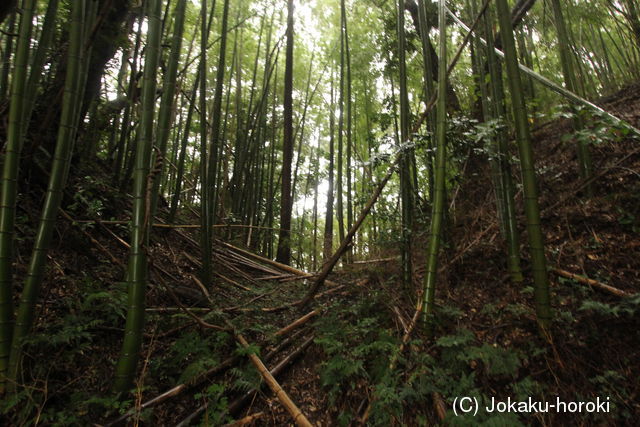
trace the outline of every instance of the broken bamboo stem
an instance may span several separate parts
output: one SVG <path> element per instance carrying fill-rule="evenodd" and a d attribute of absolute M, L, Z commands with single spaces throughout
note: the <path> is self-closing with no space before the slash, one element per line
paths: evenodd
<path fill-rule="evenodd" d="M 293 322 L 277 331 L 274 335 L 277 336 L 281 336 L 302 325 L 303 325 L 311 319 L 321 313 L 320 309 L 316 309 L 299 318 Z"/>
<path fill-rule="evenodd" d="M 215 243 L 216 243 L 231 250 L 259 261 L 260 261 L 278 268 L 281 270 L 285 271 L 301 276 L 312 276 L 312 274 L 297 269 L 288 265 L 277 262 L 272 260 L 268 258 L 262 257 L 249 251 L 242 249 L 220 240 L 216 240 Z"/>
<path fill-rule="evenodd" d="M 288 365 L 300 355 L 305 350 L 311 345 L 315 338 L 313 335 L 308 338 L 297 348 L 282 360 L 270 371 L 270 375 L 275 376 L 279 375 L 284 369 Z M 243 395 L 230 404 L 228 409 L 229 413 L 233 413 L 239 410 L 241 406 L 257 392 L 257 389 L 253 389 Z"/>
<path fill-rule="evenodd" d="M 560 276 L 574 280 L 580 283 L 588 285 L 598 289 L 603 290 L 619 297 L 630 297 L 634 294 L 625 291 L 603 283 L 596 280 L 592 279 L 572 273 L 568 271 L 557 268 L 552 268 L 551 271 Z"/>
<path fill-rule="evenodd" d="M 289 413 L 298 426 L 309 427 L 313 426 L 287 394 L 257 355 L 250 353 L 248 356 L 253 365 L 254 365 L 269 387 L 273 392 L 281 403 Z M 233 328 L 234 337 L 243 348 L 247 349 L 251 346 L 242 335 Z M 226 322 L 229 327 L 233 327 L 233 325 L 227 321 Z"/>
<path fill-rule="evenodd" d="M 381 263 L 393 261 L 400 259 L 397 256 L 395 257 L 382 258 L 378 259 L 365 260 L 355 261 L 351 263 L 353 264 L 364 264 Z"/>

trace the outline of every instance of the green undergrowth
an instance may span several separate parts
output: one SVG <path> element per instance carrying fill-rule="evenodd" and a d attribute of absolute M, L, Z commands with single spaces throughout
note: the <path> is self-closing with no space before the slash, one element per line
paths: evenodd
<path fill-rule="evenodd" d="M 593 401 L 598 397 L 611 396 L 611 413 L 570 413 L 574 422 L 590 424 L 605 423 L 616 420 L 625 424 L 633 412 L 628 404 L 634 392 L 632 387 L 625 386 L 624 366 L 597 366 L 594 373 L 578 373 L 568 348 L 594 343 L 604 332 L 598 332 L 592 322 L 628 321 L 638 317 L 640 302 L 638 297 L 604 303 L 597 301 L 598 295 L 583 287 L 569 288 L 570 298 L 581 303 L 568 308 L 561 304 L 557 309 L 554 326 L 558 338 L 552 347 L 536 334 L 532 308 L 526 302 L 529 289 L 525 287 L 519 294 L 523 302 L 486 304 L 478 313 L 484 324 L 482 328 L 466 321 L 467 314 L 453 305 L 438 305 L 437 323 L 433 340 L 426 337 L 422 326 L 418 327 L 403 354 L 397 355 L 402 332 L 395 319 L 388 290 L 379 290 L 353 300 L 335 303 L 324 317 L 316 322 L 318 334 L 315 342 L 325 353 L 319 370 L 321 386 L 327 394 L 330 406 L 337 408 L 333 416 L 340 425 L 347 425 L 363 413 L 363 399 L 368 395 L 372 402 L 369 425 L 390 425 L 394 424 L 431 425 L 438 419 L 434 407 L 434 396 L 441 396 L 447 407 L 444 425 L 469 426 L 505 426 L 564 423 L 568 421 L 567 414 L 545 413 L 500 413 L 483 410 L 494 398 L 498 401 L 522 401 L 555 402 L 556 396 L 569 401 Z M 452 408 L 455 398 L 476 398 L 481 408 L 475 416 L 467 415 L 456 416 Z M 397 366 L 392 372 L 388 369 L 391 358 L 398 356 Z"/>

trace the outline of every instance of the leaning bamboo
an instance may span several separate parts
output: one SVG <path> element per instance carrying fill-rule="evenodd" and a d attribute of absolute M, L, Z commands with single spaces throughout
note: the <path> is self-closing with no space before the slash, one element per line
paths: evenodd
<path fill-rule="evenodd" d="M 305 272 L 288 265 L 283 264 L 242 249 L 234 246 L 228 243 L 216 239 L 215 243 L 239 253 L 257 260 L 273 266 L 281 270 L 286 271 L 301 277 L 309 278 L 314 277 L 314 274 Z M 337 286 L 337 283 L 327 280 L 326 283 L 332 286 Z"/>
<path fill-rule="evenodd" d="M 277 336 L 281 336 L 286 334 L 292 330 L 306 323 L 311 319 L 316 316 L 320 314 L 321 310 L 315 309 L 286 326 L 277 331 L 274 335 Z"/>
<path fill-rule="evenodd" d="M 47 255 L 55 228 L 55 222 L 60 204 L 61 203 L 77 129 L 77 116 L 82 98 L 83 91 L 79 83 L 82 79 L 83 61 L 83 24 L 85 12 L 85 1 L 81 1 L 73 3 L 72 12 L 67 71 L 65 80 L 62 110 L 55 151 L 45 199 L 21 298 L 13 333 L 8 370 L 8 377 L 13 381 L 17 380 L 22 352 L 23 341 L 29 333 L 34 321 L 36 304 L 44 277 Z"/>
<path fill-rule="evenodd" d="M 519 70 L 531 77 L 539 83 L 573 102 L 584 106 L 595 112 L 608 118 L 618 125 L 628 129 L 640 137 L 640 130 L 629 123 L 604 110 L 604 109 L 553 82 L 547 78 L 539 74 L 522 64 L 518 64 Z M 447 12 L 458 25 L 470 34 L 474 33 L 474 28 L 470 28 L 451 11 L 447 7 Z M 505 57 L 505 53 L 497 48 L 494 48 L 495 53 L 501 58 Z M 486 41 L 481 37 L 474 35 L 480 42 L 486 45 Z"/>

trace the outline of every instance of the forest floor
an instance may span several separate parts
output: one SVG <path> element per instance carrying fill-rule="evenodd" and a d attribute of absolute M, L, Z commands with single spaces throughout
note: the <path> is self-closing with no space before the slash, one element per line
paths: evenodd
<path fill-rule="evenodd" d="M 197 230 L 155 227 L 149 247 L 150 271 L 142 371 L 132 399 L 116 401 L 109 392 L 123 334 L 126 287 L 122 282 L 127 253 L 127 223 L 81 222 L 92 217 L 127 219 L 127 199 L 114 199 L 107 179 L 77 178 L 66 202 L 68 218 L 59 223 L 57 245 L 52 252 L 35 334 L 26 347 L 24 388 L 9 405 L 13 424 L 35 419 L 44 424 L 109 424 L 123 414 L 133 415 L 118 424 L 175 425 L 217 425 L 255 415 L 248 423 L 259 425 L 292 425 L 292 419 L 265 386 L 245 355 L 254 351 L 270 369 L 284 361 L 276 379 L 314 425 L 352 425 L 368 411 L 369 423 L 377 425 L 427 425 L 437 423 L 474 425 L 490 421 L 506 425 L 633 425 L 640 415 L 640 298 L 615 295 L 550 272 L 554 316 L 551 344 L 540 337 L 536 325 L 530 278 L 518 285 L 509 282 L 489 171 L 475 165 L 484 159 L 471 159 L 456 196 L 452 196 L 450 237 L 441 258 L 433 339 L 419 325 L 391 374 L 388 367 L 415 312 L 415 292 L 400 285 L 397 248 L 381 248 L 374 258 L 391 258 L 385 261 L 344 266 L 330 276 L 330 281 L 306 311 L 283 307 L 300 299 L 309 287 L 308 279 L 243 252 L 229 230 L 219 230 L 229 243 L 215 243 L 215 284 L 206 291 L 199 281 Z M 533 134 L 540 181 L 542 218 L 549 267 L 588 277 L 631 294 L 640 292 L 640 148 L 637 141 L 592 122 L 584 137 L 591 139 L 595 172 L 594 197 L 587 198 L 577 174 L 575 145 L 562 137 L 572 132 L 570 119 L 557 119 L 538 127 Z M 456 417 L 451 408 L 455 397 L 474 396 L 489 404 L 491 398 L 567 402 L 610 400 L 609 413 L 489 413 L 481 410 L 476 417 Z M 23 278 L 40 201 L 34 200 L 21 204 L 17 275 Z M 602 106 L 640 127 L 640 84 L 605 99 Z M 190 306 L 192 315 L 219 326 L 228 318 L 252 346 L 240 351 L 229 333 L 205 328 L 180 306 Z M 415 288 L 420 289 L 425 253 L 415 250 Z M 312 311 L 304 323 L 283 331 L 284 327 Z M 416 248 L 425 248 L 425 236 L 417 232 Z M 146 402 L 172 389 L 161 402 Z M 517 194 L 518 211 L 522 212 L 522 194 Z M 528 247 L 523 227 L 522 248 Z"/>

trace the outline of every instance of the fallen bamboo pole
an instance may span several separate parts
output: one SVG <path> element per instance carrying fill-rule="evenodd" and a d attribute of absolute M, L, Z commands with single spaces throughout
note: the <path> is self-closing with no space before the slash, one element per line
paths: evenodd
<path fill-rule="evenodd" d="M 274 335 L 277 336 L 281 336 L 286 334 L 292 330 L 304 324 L 314 317 L 321 313 L 320 309 L 315 309 L 286 326 L 277 331 Z"/>
<path fill-rule="evenodd" d="M 556 274 L 560 276 L 574 280 L 580 283 L 588 285 L 598 289 L 603 290 L 612 294 L 621 297 L 630 297 L 635 294 L 630 293 L 614 287 L 595 280 L 572 273 L 568 271 L 557 268 L 552 268 L 551 271 Z"/>
<path fill-rule="evenodd" d="M 171 398 L 180 394 L 190 387 L 192 387 L 204 381 L 209 377 L 214 375 L 230 367 L 240 359 L 239 355 L 228 358 L 221 363 L 196 377 L 190 381 L 178 385 L 143 403 L 139 406 L 130 410 L 116 419 L 105 423 L 103 427 L 110 427 L 121 423 L 137 413 L 149 408 L 154 407 L 163 402 Z"/>
<path fill-rule="evenodd" d="M 395 256 L 397 257 L 392 257 L 377 259 L 365 260 L 355 261 L 351 263 L 353 264 L 362 264 L 381 263 L 394 261 L 399 259 L 399 257 Z"/>
<path fill-rule="evenodd" d="M 253 253 L 234 246 L 220 240 L 216 240 L 216 244 L 217 243 L 232 250 L 244 255 L 273 266 L 281 270 L 286 271 L 298 276 L 305 278 L 311 278 L 315 276 L 315 274 L 306 272 L 295 268 L 272 260 Z M 326 283 L 332 286 L 338 286 L 337 283 L 326 279 Z"/>
<path fill-rule="evenodd" d="M 289 272 L 299 276 L 312 277 L 313 274 L 308 273 L 285 264 L 280 263 L 245 250 L 237 247 L 225 242 L 220 240 L 216 240 L 215 243 L 216 243 L 231 250 L 259 261 L 263 262 L 272 266 L 276 267 L 281 270 Z"/>
<path fill-rule="evenodd" d="M 235 364 L 240 358 L 240 356 L 232 356 L 209 370 L 182 384 L 180 384 L 141 404 L 138 408 L 134 408 L 124 414 L 118 418 L 105 424 L 104 427 L 110 427 L 120 423 L 132 416 L 137 412 L 156 406 L 171 398 L 180 394 L 189 388 L 196 386 L 204 381 L 208 378 L 219 373 Z M 267 361 L 271 360 L 278 352 L 282 350 L 302 334 L 305 330 L 301 329 L 285 339 L 279 344 L 265 355 L 264 358 Z M 285 359 L 292 359 L 292 355 L 288 355 Z M 173 308 L 176 310 L 183 310 L 180 308 Z"/>
<path fill-rule="evenodd" d="M 257 355 L 250 353 L 248 356 L 253 365 L 254 365 L 269 387 L 281 403 L 289 413 L 298 426 L 309 427 L 313 426 L 287 394 Z M 234 337 L 243 348 L 247 349 L 251 346 L 242 335 L 233 328 Z M 227 326 L 232 327 L 231 323 L 227 321 Z"/>
<path fill-rule="evenodd" d="M 115 225 L 126 225 L 130 224 L 131 220 L 102 220 L 98 219 L 94 220 L 86 219 L 81 220 L 73 219 L 72 221 L 76 223 L 83 224 Z M 280 228 L 240 224 L 217 224 L 210 226 L 213 228 L 226 228 L 259 229 L 264 230 L 279 231 Z M 201 228 L 201 224 L 178 224 L 154 223 L 150 227 L 160 228 L 177 229 L 192 229 Z"/>
<path fill-rule="evenodd" d="M 282 360 L 270 371 L 270 375 L 275 376 L 279 375 L 284 369 L 288 365 L 300 355 L 305 350 L 311 345 L 315 337 L 313 335 L 308 338 L 297 348 Z M 245 401 L 251 398 L 259 390 L 253 389 L 244 394 L 229 405 L 228 410 L 230 414 L 238 411 Z"/>

